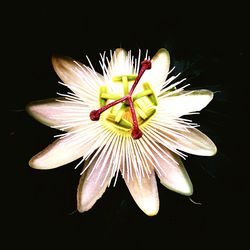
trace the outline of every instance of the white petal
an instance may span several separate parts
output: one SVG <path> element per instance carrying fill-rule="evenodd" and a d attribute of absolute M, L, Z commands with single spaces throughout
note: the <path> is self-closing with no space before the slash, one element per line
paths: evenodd
<path fill-rule="evenodd" d="M 185 195 L 192 195 L 193 191 L 193 187 L 191 181 L 185 168 L 179 156 L 171 152 L 167 149 L 166 148 L 161 146 L 161 147 L 164 151 L 169 157 L 167 158 L 163 155 L 162 154 L 161 158 L 159 154 L 155 154 L 155 156 L 160 164 L 161 168 L 158 169 L 157 174 L 162 184 L 169 189 L 178 193 Z"/>
<path fill-rule="evenodd" d="M 71 162 L 81 157 L 95 144 L 97 149 L 98 145 L 99 140 L 92 135 L 96 133 L 92 133 L 88 134 L 87 132 L 85 133 L 74 133 L 58 139 L 48 146 L 43 150 L 36 155 L 32 157 L 28 164 L 35 169 L 51 169 L 56 168 Z"/>
<path fill-rule="evenodd" d="M 42 100 L 32 102 L 26 106 L 26 109 L 29 114 L 40 122 L 48 126 L 61 126 L 65 125 L 67 121 L 70 122 L 73 118 L 76 122 L 78 119 L 78 123 L 76 123 L 76 127 L 78 127 L 81 120 L 84 120 L 82 116 L 85 115 L 87 107 L 84 103 L 80 104 L 72 102 L 64 102 L 62 98 L 50 98 L 52 99 Z"/>
<path fill-rule="evenodd" d="M 159 100 L 159 105 L 161 105 L 161 107 L 166 113 L 166 115 L 171 115 L 175 117 L 179 117 L 187 114 L 191 112 L 199 111 L 206 107 L 213 98 L 213 92 L 212 92 L 208 90 L 200 89 L 202 90 L 185 91 L 181 91 L 178 95 L 168 96 L 163 98 Z"/>
<path fill-rule="evenodd" d="M 151 69 L 145 71 L 141 79 L 139 84 L 142 83 L 146 82 L 150 83 L 156 95 L 158 95 L 167 77 L 169 71 L 170 65 L 170 57 L 169 53 L 166 49 L 162 48 L 152 57 L 151 62 L 152 66 Z"/>
<path fill-rule="evenodd" d="M 52 63 L 55 70 L 58 75 L 65 84 L 67 84 L 70 89 L 77 95 L 83 99 L 87 103 L 93 105 L 98 105 L 98 98 L 99 88 L 103 81 L 103 77 L 92 69 L 68 57 L 55 57 L 55 55 L 52 59 Z"/>
<path fill-rule="evenodd" d="M 117 48 L 114 52 L 110 61 L 109 68 L 108 66 L 108 71 L 111 76 L 112 77 L 116 76 L 120 76 L 130 74 L 132 73 L 132 68 L 130 63 L 129 63 L 127 51 L 121 48 Z"/>
<path fill-rule="evenodd" d="M 149 176 L 145 176 L 140 179 L 136 178 L 136 176 L 134 173 L 134 178 L 129 180 L 129 182 L 125 177 L 124 179 L 129 190 L 133 198 L 142 211 L 146 214 L 150 216 L 156 215 L 158 213 L 159 209 L 159 200 L 158 193 L 157 184 L 154 171 L 152 170 L 151 174 Z"/>
<path fill-rule="evenodd" d="M 177 136 L 173 139 L 176 141 L 176 148 L 180 150 L 191 154 L 205 156 L 211 156 L 215 155 L 217 151 L 217 147 L 216 146 L 210 138 L 203 133 L 197 129 L 193 128 L 188 128 L 187 131 L 180 131 L 178 132 L 182 135 L 181 136 Z"/>
<path fill-rule="evenodd" d="M 110 174 L 108 174 L 108 179 L 106 175 L 109 167 L 110 162 L 107 162 L 107 164 L 105 164 L 105 168 L 100 171 L 101 166 L 101 162 L 98 163 L 98 158 L 100 155 L 99 153 L 99 156 L 95 158 L 95 159 L 90 165 L 84 174 L 81 176 L 77 191 L 77 208 L 79 212 L 84 212 L 90 209 L 103 194 L 108 186 Z M 88 162 L 85 163 L 88 164 Z"/>

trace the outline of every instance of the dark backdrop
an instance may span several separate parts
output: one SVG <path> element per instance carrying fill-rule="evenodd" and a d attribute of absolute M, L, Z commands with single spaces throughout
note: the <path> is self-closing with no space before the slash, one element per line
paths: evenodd
<path fill-rule="evenodd" d="M 2 166 L 4 172 L 2 180 L 4 198 L 2 202 L 4 237 L 9 244 L 17 241 L 19 245 L 36 247 L 65 246 L 72 247 L 101 246 L 127 247 L 138 249 L 149 247 L 162 247 L 167 249 L 171 245 L 197 246 L 201 249 L 220 245 L 243 244 L 245 237 L 244 225 L 247 219 L 248 188 L 246 172 L 249 164 L 245 163 L 248 156 L 246 139 L 248 132 L 246 118 L 249 114 L 247 72 L 248 55 L 246 51 L 247 24 L 245 7 L 238 3 L 221 5 L 201 2 L 197 5 L 163 2 L 158 4 L 154 2 L 137 4 L 125 2 L 117 2 L 113 5 L 105 3 L 84 3 L 77 5 L 72 3 L 48 4 L 40 3 L 26 4 L 14 4 L 6 9 L 7 16 L 2 17 L 2 50 L 4 69 L 2 73 L 2 86 L 7 87 L 2 93 L 4 101 L 4 111 L 7 103 L 7 154 L 2 155 L 8 159 Z M 167 190 L 159 184 L 160 204 L 159 214 L 154 217 L 148 217 L 135 205 L 121 177 L 115 188 L 109 188 L 104 195 L 89 212 L 82 214 L 76 212 L 76 190 L 78 183 L 80 170 L 74 170 L 75 162 L 51 171 L 40 171 L 31 169 L 28 165 L 28 159 L 51 142 L 56 131 L 42 125 L 27 115 L 23 108 L 28 102 L 55 96 L 57 91 L 66 91 L 56 82 L 59 80 L 51 65 L 51 54 L 67 55 L 85 63 L 86 53 L 98 69 L 99 52 L 120 47 L 137 52 L 139 47 L 143 50 L 148 49 L 151 56 L 161 47 L 166 47 L 171 53 L 171 64 L 181 71 L 193 88 L 207 88 L 216 92 L 214 100 L 199 116 L 194 116 L 194 121 L 201 123 L 201 129 L 211 137 L 218 146 L 218 154 L 213 157 L 189 156 L 185 163 L 194 186 L 193 200 L 203 205 L 196 205 L 187 198 Z"/>

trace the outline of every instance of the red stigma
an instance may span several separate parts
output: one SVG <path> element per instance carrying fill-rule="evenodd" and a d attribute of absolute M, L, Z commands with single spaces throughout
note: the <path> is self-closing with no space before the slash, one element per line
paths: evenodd
<path fill-rule="evenodd" d="M 147 69 L 151 69 L 151 65 L 152 67 L 151 62 L 150 60 L 145 60 L 141 62 L 142 67 L 145 67 Z"/>
<path fill-rule="evenodd" d="M 100 117 L 100 114 L 98 110 L 94 110 L 92 111 L 91 111 L 89 115 L 91 120 L 94 121 L 98 121 Z"/>
<path fill-rule="evenodd" d="M 133 128 L 132 134 L 131 134 L 134 140 L 135 139 L 140 139 L 142 137 L 142 133 L 140 129 L 138 128 L 134 129 Z"/>

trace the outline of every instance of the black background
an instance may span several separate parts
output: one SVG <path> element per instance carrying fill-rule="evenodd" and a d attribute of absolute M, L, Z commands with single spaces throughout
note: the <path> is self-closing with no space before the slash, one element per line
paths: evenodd
<path fill-rule="evenodd" d="M 113 4 L 95 2 L 78 4 L 68 3 L 53 4 L 33 3 L 8 6 L 5 17 L 1 17 L 2 33 L 2 52 L 3 58 L 2 86 L 7 87 L 2 93 L 5 108 L 7 106 L 7 154 L 2 155 L 8 159 L 2 165 L 3 173 L 2 184 L 3 200 L 0 205 L 4 209 L 3 216 L 4 237 L 9 244 L 18 242 L 19 246 L 47 247 L 54 246 L 82 247 L 91 246 L 127 247 L 138 249 L 149 247 L 189 246 L 201 248 L 221 246 L 228 246 L 234 243 L 239 246 L 244 243 L 246 235 L 244 227 L 247 220 L 248 189 L 247 178 L 247 138 L 248 133 L 246 119 L 249 114 L 247 99 L 248 88 L 247 77 L 248 69 L 246 8 L 238 2 L 237 5 L 204 3 L 194 4 L 173 3 L 166 1 L 158 4 L 154 2 L 143 2 L 139 4 L 124 2 Z M 187 198 L 167 190 L 159 184 L 160 210 L 157 216 L 151 217 L 144 215 L 134 202 L 121 178 L 115 188 L 109 188 L 102 197 L 89 212 L 82 214 L 76 213 L 76 189 L 78 184 L 80 169 L 74 170 L 75 162 L 54 170 L 42 171 L 31 169 L 28 165 L 28 160 L 52 141 L 56 131 L 42 125 L 27 115 L 23 108 L 31 101 L 56 96 L 57 91 L 62 92 L 67 90 L 57 83 L 59 79 L 53 70 L 51 63 L 52 54 L 68 55 L 86 64 L 86 53 L 98 71 L 99 53 L 121 47 L 136 53 L 140 47 L 144 52 L 147 48 L 151 57 L 160 47 L 166 47 L 170 52 L 173 66 L 185 76 L 191 88 L 207 88 L 216 92 L 214 99 L 202 113 L 193 120 L 201 124 L 201 130 L 210 136 L 218 147 L 218 154 L 213 157 L 189 156 L 185 163 L 194 186 L 193 200 L 203 205 L 196 205 Z"/>

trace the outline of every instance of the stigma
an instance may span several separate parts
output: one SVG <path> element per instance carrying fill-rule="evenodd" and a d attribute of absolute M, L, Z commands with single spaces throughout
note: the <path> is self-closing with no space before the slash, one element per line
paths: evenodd
<path fill-rule="evenodd" d="M 114 82 L 121 82 L 123 85 L 123 96 L 116 94 L 112 93 L 108 93 L 106 86 L 101 86 L 100 89 L 99 104 L 100 102 L 100 109 L 91 111 L 89 116 L 92 121 L 98 121 L 101 115 L 104 111 L 109 110 L 104 117 L 104 121 L 110 123 L 109 125 L 113 128 L 119 131 L 128 133 L 129 131 L 134 139 L 140 139 L 142 136 L 142 132 L 138 126 L 142 124 L 147 120 L 155 113 L 155 109 L 152 107 L 157 105 L 157 100 L 155 95 L 149 83 L 143 83 L 143 91 L 134 95 L 133 94 L 136 87 L 138 83 L 145 71 L 151 68 L 151 60 L 143 60 L 138 75 L 125 75 L 113 77 L 112 80 Z M 131 88 L 129 90 L 129 82 L 134 81 Z"/>

